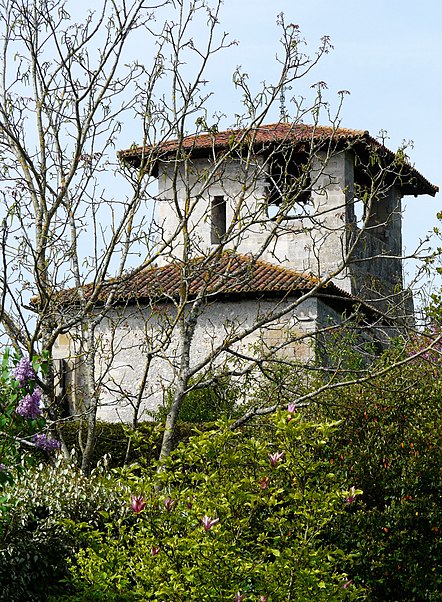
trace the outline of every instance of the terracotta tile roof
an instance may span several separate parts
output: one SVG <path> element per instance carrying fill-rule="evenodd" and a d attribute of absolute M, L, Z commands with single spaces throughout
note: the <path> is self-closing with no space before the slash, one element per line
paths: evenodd
<path fill-rule="evenodd" d="M 228 149 L 235 143 L 251 144 L 257 146 L 268 143 L 299 142 L 308 142 L 326 140 L 335 140 L 352 141 L 361 140 L 369 134 L 365 131 L 341 128 L 334 128 L 327 126 L 313 126 L 302 124 L 277 123 L 277 124 L 264 125 L 248 130 L 230 130 L 186 136 L 182 140 L 176 139 L 163 142 L 156 147 L 159 152 L 165 154 L 175 152 L 180 149 L 190 150 L 213 149 L 217 150 Z M 129 158 L 138 156 L 147 149 L 139 146 L 119 152 L 121 158 Z"/>
<path fill-rule="evenodd" d="M 209 297 L 234 297 L 272 295 L 282 295 L 299 292 L 308 292 L 320 284 L 318 278 L 247 256 L 225 251 L 222 255 L 209 258 L 198 258 L 187 264 L 174 263 L 166 266 L 142 269 L 120 280 L 108 280 L 99 295 L 98 302 L 106 302 L 110 294 L 114 295 L 113 303 L 162 302 L 179 298 L 181 288 L 185 286 L 186 294 L 193 299 L 199 294 Z M 355 301 L 350 295 L 333 284 L 329 283 L 319 287 L 319 293 Z M 67 304 L 77 296 L 74 288 L 63 292 L 63 303 Z M 92 294 L 92 285 L 85 285 L 84 290 L 86 298 Z"/>
<path fill-rule="evenodd" d="M 258 149 L 269 148 L 288 143 L 299 146 L 301 151 L 305 144 L 335 144 L 337 148 L 346 144 L 353 145 L 356 150 L 366 150 L 370 147 L 382 149 L 387 161 L 391 161 L 395 158 L 395 154 L 370 135 L 368 131 L 343 128 L 336 128 L 329 126 L 315 126 L 303 124 L 276 123 L 276 124 L 263 125 L 247 130 L 230 130 L 192 135 L 183 138 L 164 141 L 155 146 L 136 146 L 119 152 L 119 158 L 134 166 L 139 166 L 143 156 L 150 156 L 160 160 L 183 151 L 196 156 L 228 150 L 235 146 Z M 432 184 L 410 164 L 404 176 L 413 178 L 413 186 L 404 180 L 403 187 L 405 194 L 428 194 L 433 196 L 439 191 L 438 187 Z"/>

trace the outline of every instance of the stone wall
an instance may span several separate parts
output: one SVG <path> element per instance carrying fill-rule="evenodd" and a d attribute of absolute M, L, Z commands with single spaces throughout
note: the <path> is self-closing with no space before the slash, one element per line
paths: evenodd
<path fill-rule="evenodd" d="M 100 393 L 99 419 L 130 422 L 139 399 L 140 388 L 149 352 L 154 356 L 150 366 L 146 385 L 141 395 L 140 419 L 149 420 L 153 412 L 163 403 L 176 377 L 180 356 L 179 350 L 180 340 L 176 329 L 170 338 L 168 328 L 175 317 L 175 310 L 171 304 L 153 308 L 130 306 L 113 310 L 101 324 L 97 332 L 97 349 L 96 378 Z M 191 366 L 207 361 L 203 370 L 221 371 L 226 364 L 231 368 L 240 360 L 234 355 L 225 352 L 210 362 L 210 356 L 223 342 L 254 326 L 258 320 L 271 317 L 272 312 L 282 310 L 295 300 L 273 301 L 252 300 L 218 301 L 206 305 L 198 321 L 192 343 Z M 243 339 L 233 345 L 232 349 L 244 356 L 261 358 L 279 348 L 278 354 L 302 361 L 313 360 L 318 308 L 318 299 L 311 298 L 304 301 L 295 309 L 286 315 L 249 334 Z M 73 413 L 80 412 L 84 409 L 87 396 L 81 355 L 75 349 L 75 333 L 68 337 L 60 338 L 55 353 L 56 358 L 68 358 L 67 391 Z M 299 340 L 299 335 L 308 337 Z"/>
<path fill-rule="evenodd" d="M 329 156 L 319 152 L 313 159 L 310 172 L 311 194 L 309 202 L 295 203 L 287 214 L 287 218 L 279 221 L 269 213 L 268 198 L 267 165 L 257 157 L 255 164 L 234 160 L 217 171 L 208 158 L 193 159 L 179 169 L 177 181 L 173 181 L 174 169 L 164 164 L 158 179 L 159 219 L 163 229 L 163 238 L 171 241 L 171 254 L 163 259 L 164 264 L 176 257 L 186 260 L 180 240 L 178 212 L 188 203 L 190 242 L 187 253 L 191 256 L 205 255 L 215 248 L 211 243 L 211 202 L 216 197 L 224 197 L 226 201 L 226 223 L 233 228 L 225 238 L 224 247 L 245 254 L 250 253 L 264 260 L 303 272 L 310 272 L 322 278 L 333 274 L 335 283 L 348 292 L 372 300 L 376 294 L 366 297 L 372 283 L 383 283 L 382 295 L 387 296 L 403 288 L 402 271 L 401 195 L 394 186 L 373 201 L 366 227 L 348 262 L 346 262 L 347 253 L 360 230 L 355 208 L 361 201 L 355 197 L 355 161 L 352 151 L 343 151 Z"/>
<path fill-rule="evenodd" d="M 272 216 L 270 204 L 268 165 L 261 156 L 232 159 L 224 164 L 215 157 L 190 159 L 176 167 L 173 162 L 160 164 L 158 176 L 158 218 L 160 229 L 160 242 L 169 244 L 160 263 L 166 264 L 179 259 L 185 262 L 213 251 L 213 208 L 223 229 L 225 221 L 223 248 L 258 257 L 271 263 L 324 277 L 332 276 L 336 284 L 345 290 L 385 309 L 387 305 L 405 299 L 402 292 L 401 194 L 393 186 L 374 200 L 363 230 L 358 219 L 355 179 L 355 158 L 351 149 L 330 155 L 318 152 L 312 160 L 309 174 L 310 196 L 295 201 L 283 219 L 278 219 L 278 207 Z M 130 421 L 134 408 L 140 403 L 140 418 L 146 419 L 164 400 L 175 379 L 180 356 L 178 330 L 168 331 L 176 316 L 172 303 L 156 306 L 130 307 L 113 310 L 101 324 L 97 333 L 99 350 L 96 379 L 101 401 L 99 416 L 104 419 Z M 286 316 L 253 332 L 234 345 L 234 349 L 245 356 L 252 354 L 264 356 L 276 349 L 280 353 L 306 362 L 314 357 L 314 341 L 318 323 L 325 326 L 327 320 L 340 321 L 340 316 L 321 300 L 310 298 Z M 237 356 L 224 353 L 204 364 L 205 359 L 226 340 L 235 336 L 239 330 L 250 328 L 261 318 L 290 301 L 232 300 L 208 302 L 199 318 L 192 345 L 192 366 L 201 363 L 206 370 L 221 370 L 224 362 L 234 362 Z M 72 334 L 65 340 L 59 339 L 58 357 L 69 358 L 70 371 L 66 378 L 73 410 L 79 412 L 86 394 L 81 359 Z M 189 238 L 185 250 L 179 215 L 185 211 Z M 139 392 L 148 357 L 152 358 L 143 392 Z M 347 264 L 342 264 L 353 245 L 353 251 Z M 306 333 L 309 339 L 298 340 Z"/>

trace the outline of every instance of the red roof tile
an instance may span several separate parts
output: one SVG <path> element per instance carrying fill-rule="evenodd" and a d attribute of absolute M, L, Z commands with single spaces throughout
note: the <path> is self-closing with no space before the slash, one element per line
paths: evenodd
<path fill-rule="evenodd" d="M 161 153 L 175 152 L 179 149 L 189 150 L 210 149 L 228 149 L 233 143 L 259 145 L 267 143 L 298 142 L 307 142 L 324 140 L 341 140 L 350 141 L 361 140 L 369 136 L 367 131 L 339 128 L 334 128 L 327 126 L 313 126 L 302 124 L 277 123 L 277 124 L 264 125 L 248 130 L 230 130 L 186 136 L 182 139 L 175 139 L 164 142 L 158 145 L 157 150 Z M 120 152 L 120 157 L 127 158 L 139 155 L 150 146 L 145 148 L 139 146 Z"/>
<path fill-rule="evenodd" d="M 124 161 L 135 166 L 139 165 L 144 155 L 153 156 L 157 160 L 183 151 L 197 155 L 203 155 L 209 152 L 221 152 L 235 146 L 242 147 L 264 148 L 289 143 L 302 146 L 306 144 L 328 144 L 333 143 L 337 145 L 350 144 L 357 150 L 373 147 L 382 149 L 387 161 L 393 161 L 395 154 L 370 135 L 368 131 L 343 128 L 336 128 L 329 126 L 315 126 L 303 124 L 276 123 L 243 130 L 228 130 L 219 132 L 203 133 L 187 136 L 181 139 L 175 139 L 162 142 L 155 146 L 136 146 L 119 152 L 119 157 Z M 439 191 L 438 187 L 432 184 L 412 166 L 408 164 L 407 179 L 402 184 L 405 194 L 428 194 L 433 196 Z M 413 185 L 408 182 L 408 177 L 414 178 Z"/>
<path fill-rule="evenodd" d="M 288 294 L 296 292 L 308 292 L 320 284 L 318 278 L 246 256 L 224 251 L 222 255 L 209 258 L 198 258 L 186 264 L 176 262 L 166 266 L 144 269 L 119 280 L 111 280 L 106 283 L 99 296 L 99 302 L 105 302 L 113 293 L 115 303 L 140 302 L 161 302 L 179 298 L 182 288 L 191 299 L 202 293 L 205 297 L 218 296 L 253 296 L 271 294 Z M 350 295 L 329 282 L 326 286 L 319 286 L 320 292 L 352 300 Z M 75 289 L 63 292 L 63 303 L 67 303 L 76 297 Z M 92 294 L 92 285 L 87 285 L 84 289 L 86 298 Z"/>

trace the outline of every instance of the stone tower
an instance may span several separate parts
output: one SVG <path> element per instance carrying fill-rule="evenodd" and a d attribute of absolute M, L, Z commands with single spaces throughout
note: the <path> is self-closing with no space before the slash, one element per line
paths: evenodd
<path fill-rule="evenodd" d="M 158 179 L 158 219 L 162 241 L 170 241 L 170 253 L 162 262 L 183 258 L 183 215 L 186 220 L 186 232 L 189 237 L 185 252 L 192 257 L 205 256 L 219 246 L 323 278 L 331 277 L 337 285 L 353 295 L 375 303 L 380 299 L 393 300 L 403 290 L 401 209 L 401 200 L 404 195 L 435 194 L 438 190 L 400 156 L 390 151 L 364 131 L 296 124 L 279 123 L 246 131 L 228 131 L 194 135 L 149 149 L 139 147 L 120 153 L 121 159 L 141 168 L 146 157 L 155 165 L 152 174 Z"/>

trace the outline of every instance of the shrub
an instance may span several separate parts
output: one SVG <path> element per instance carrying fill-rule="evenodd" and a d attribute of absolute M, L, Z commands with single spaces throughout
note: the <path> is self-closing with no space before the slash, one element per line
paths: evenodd
<path fill-rule="evenodd" d="M 139 422 L 136 430 L 132 430 L 128 425 L 121 423 L 112 423 L 101 421 L 97 421 L 95 442 L 92 462 L 94 466 L 99 464 L 105 456 L 107 464 L 110 468 L 121 467 L 126 464 L 140 463 L 147 467 L 158 458 L 160 450 L 163 432 L 163 425 L 156 422 Z M 74 456 L 81 457 L 78 441 L 80 424 L 77 420 L 63 424 L 60 428 L 65 442 L 69 450 L 74 450 Z M 177 425 L 174 435 L 174 448 L 182 441 L 187 441 L 194 432 L 195 424 L 182 422 Z M 205 425 L 198 425 L 200 429 L 210 428 L 210 424 Z"/>
<path fill-rule="evenodd" d="M 50 593 L 59 595 L 67 589 L 60 581 L 67 576 L 67 560 L 81 545 L 81 532 L 77 530 L 77 525 L 84 523 L 97 528 L 103 527 L 105 520 L 123 516 L 126 510 L 124 502 L 128 492 L 112 482 L 104 466 L 95 471 L 89 479 L 82 476 L 79 471 L 58 461 L 55 466 L 40 465 L 25 472 L 16 483 L 4 489 L 9 511 L 3 518 L 3 535 L 0 541 L 0 585 L 1 599 L 15 602 L 44 601 Z"/>
<path fill-rule="evenodd" d="M 335 546 L 324 544 L 322 535 L 346 508 L 350 494 L 344 491 L 326 462 L 314 458 L 317 450 L 325 445 L 334 426 L 305 423 L 299 415 L 282 412 L 262 431 L 233 432 L 225 425 L 191 438 L 186 445 L 180 445 L 159 473 L 144 472 L 141 479 L 125 471 L 125 480 L 132 490 L 133 525 L 124 517 L 117 523 L 109 522 L 106 530 L 84 529 L 89 538 L 89 547 L 81 549 L 72 565 L 72 584 L 77 592 L 65 598 L 72 601 L 115 600 L 196 601 L 223 600 L 351 600 L 361 597 L 361 590 L 354 586 L 342 570 L 345 555 Z"/>
<path fill-rule="evenodd" d="M 196 387 L 190 389 L 183 401 L 179 413 L 179 420 L 185 423 L 187 422 L 192 423 L 213 422 L 223 418 L 232 418 L 236 416 L 238 412 L 238 402 L 241 397 L 241 390 L 240 385 L 235 383 L 231 377 L 221 376 L 215 377 L 209 373 L 202 376 L 197 380 L 193 380 L 189 383 L 189 387 Z M 166 417 L 173 399 L 173 390 L 169 390 L 166 397 L 166 402 L 164 406 L 159 408 L 153 415 L 156 420 L 163 422 Z M 197 387 L 203 382 L 207 380 L 212 380 L 212 385 Z"/>
<path fill-rule="evenodd" d="M 44 426 L 45 422 L 42 417 L 41 392 L 36 385 L 35 380 L 38 360 L 35 359 L 33 367 L 29 359 L 24 358 L 20 360 L 12 357 L 7 349 L 3 355 L 1 363 L 0 382 L 0 460 L 1 464 L 0 473 L 0 487 L 7 482 L 11 482 L 13 472 L 23 464 L 22 460 L 26 449 L 22 444 L 27 443 L 32 447 L 32 437 L 36 431 Z"/>
<path fill-rule="evenodd" d="M 2 527 L 1 523 L 2 515 L 6 515 L 8 511 L 7 500 L 3 493 L 4 487 L 13 482 L 13 478 L 25 470 L 28 466 L 32 465 L 39 456 L 55 451 L 60 447 L 60 443 L 42 431 L 46 428 L 46 422 L 44 418 L 44 408 L 42 402 L 42 392 L 37 383 L 37 373 L 40 369 L 44 373 L 47 367 L 47 361 L 34 357 L 32 362 L 27 358 L 12 357 L 9 350 L 5 350 L 1 361 L 0 382 L 0 538 Z"/>
<path fill-rule="evenodd" d="M 366 383 L 350 386 L 335 392 L 329 391 L 320 398 L 316 413 L 316 419 L 343 419 L 343 427 L 337 430 L 322 453 L 338 473 L 365 492 L 351 510 L 337 519 L 337 526 L 331 535 L 331 541 L 348 552 L 357 551 L 345 565 L 356 581 L 369 589 L 372 600 L 438 600 L 442 586 L 442 551 L 441 538 L 442 510 L 440 502 L 442 467 L 442 421 L 439 408 L 442 395 L 442 372 L 438 358 L 426 355 Z M 391 350 L 373 368 L 373 374 L 405 357 Z"/>

